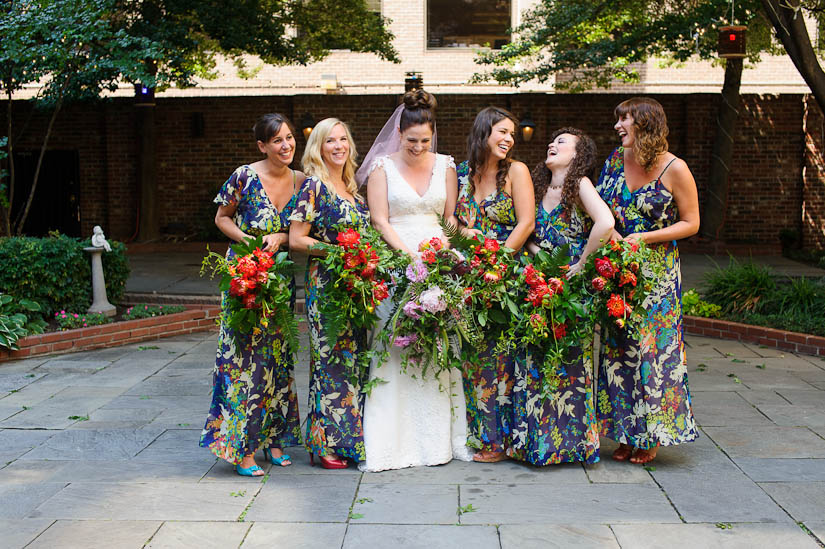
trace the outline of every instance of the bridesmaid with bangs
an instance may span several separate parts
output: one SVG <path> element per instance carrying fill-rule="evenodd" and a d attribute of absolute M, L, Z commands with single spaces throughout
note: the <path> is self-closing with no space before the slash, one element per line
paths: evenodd
<path fill-rule="evenodd" d="M 512 114 L 503 109 L 491 106 L 480 111 L 475 118 L 468 140 L 468 160 L 460 164 L 457 169 L 459 192 L 456 213 L 462 233 L 469 237 L 485 237 L 494 239 L 504 246 L 517 251 L 521 250 L 534 228 L 535 208 L 533 188 L 529 170 L 524 164 L 512 159 L 512 150 L 515 143 L 515 132 L 518 122 Z M 495 462 L 505 459 L 512 435 L 512 397 L 514 360 L 508 356 L 498 356 L 494 351 L 498 334 L 490 334 L 486 350 L 478 355 L 478 364 L 465 364 L 465 394 L 467 406 L 469 445 L 479 449 L 473 460 L 483 462 Z"/>
<path fill-rule="evenodd" d="M 540 368 L 545 359 L 547 349 L 540 346 L 529 346 L 526 353 L 517 357 L 515 370 L 513 443 L 511 457 L 537 465 L 577 462 L 593 463 L 599 461 L 599 432 L 594 405 L 593 368 L 593 342 L 592 333 L 578 345 L 569 349 L 566 359 L 556 366 L 557 388 L 551 395 L 544 397 L 545 378 Z M 590 178 L 596 168 L 596 146 L 592 139 L 579 129 L 567 127 L 558 130 L 552 135 L 545 160 L 537 165 L 532 172 L 536 204 L 536 229 L 527 246 L 531 254 L 543 249 L 549 251 L 566 244 L 569 248 L 568 278 L 575 276 L 585 264 L 589 255 L 610 237 L 614 222 L 609 208 L 598 195 Z"/>
<path fill-rule="evenodd" d="M 681 279 L 679 253 L 676 241 L 696 234 L 700 223 L 698 197 L 695 181 L 686 163 L 668 151 L 666 116 L 660 103 L 651 98 L 635 97 L 620 103 L 614 111 L 616 122 L 614 127 L 621 141 L 605 163 L 596 189 L 611 209 L 616 220 L 615 238 L 633 242 L 645 242 L 654 254 L 652 260 L 641 267 L 650 277 L 654 276 L 650 266 L 657 263 L 662 273 L 643 305 L 647 314 L 638 329 L 638 337 L 603 338 L 598 379 L 599 418 L 602 425 L 602 433 L 620 443 L 612 458 L 644 465 L 655 458 L 659 447 L 679 444 L 696 440 L 698 433 L 692 410 L 688 387 L 686 358 L 682 332 Z"/>

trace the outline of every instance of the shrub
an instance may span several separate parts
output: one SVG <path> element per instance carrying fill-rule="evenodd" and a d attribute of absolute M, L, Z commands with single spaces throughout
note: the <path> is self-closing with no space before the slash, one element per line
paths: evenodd
<path fill-rule="evenodd" d="M 773 273 L 769 267 L 756 264 L 751 261 L 740 263 L 731 257 L 729 266 L 724 269 L 717 266 L 716 270 L 706 273 L 703 286 L 703 294 L 708 301 L 721 307 L 724 313 L 750 313 L 759 312 L 764 299 L 776 292 L 776 284 Z"/>
<path fill-rule="evenodd" d="M 817 317 L 825 314 L 825 279 L 818 281 L 804 277 L 789 280 L 787 284 L 780 285 L 776 292 L 768 296 L 760 311 L 766 314 L 782 314 Z"/>
<path fill-rule="evenodd" d="M 682 295 L 683 314 L 693 316 L 709 318 L 720 318 L 722 313 L 721 306 L 703 301 L 695 290 L 692 289 Z"/>
<path fill-rule="evenodd" d="M 112 319 L 100 313 L 68 313 L 64 310 L 55 313 L 54 317 L 60 330 L 67 330 L 100 325 L 112 322 Z"/>
<path fill-rule="evenodd" d="M 825 337 L 825 316 L 819 316 L 814 317 L 801 314 L 766 314 L 751 313 L 747 314 L 732 315 L 726 319 L 752 325 L 767 327 Z"/>
<path fill-rule="evenodd" d="M 122 316 L 122 320 L 129 320 L 154 317 L 181 312 L 187 309 L 183 305 L 169 305 L 165 306 L 161 305 L 158 306 L 141 303 L 127 309 Z"/>
<path fill-rule="evenodd" d="M 18 348 L 16 342 L 21 338 L 31 334 L 42 333 L 47 325 L 40 315 L 40 305 L 36 302 L 25 299 L 16 300 L 9 294 L 0 294 L 0 347 L 5 347 L 14 350 Z"/>
<path fill-rule="evenodd" d="M 0 237 L 0 264 L 4 265 L 0 273 L 0 291 L 36 301 L 45 315 L 50 316 L 57 310 L 86 310 L 91 303 L 91 269 L 89 255 L 83 252 L 83 246 L 90 246 L 90 241 L 58 235 L 45 238 L 19 237 Z M 128 260 L 125 255 L 126 246 L 119 242 L 110 242 L 113 251 L 103 253 L 103 268 L 109 300 L 116 303 L 122 298 L 129 272 Z"/>

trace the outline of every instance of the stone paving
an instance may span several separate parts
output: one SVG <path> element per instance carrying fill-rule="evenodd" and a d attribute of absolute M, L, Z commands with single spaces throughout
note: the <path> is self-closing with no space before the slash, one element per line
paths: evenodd
<path fill-rule="evenodd" d="M 394 548 L 530 548 L 537 547 L 626 548 L 764 547 L 817 548 L 825 541 L 825 363 L 817 358 L 785 354 L 753 345 L 694 337 L 689 338 L 690 384 L 702 437 L 694 444 L 662 449 L 653 465 L 645 467 L 610 461 L 611 441 L 603 440 L 603 462 L 586 467 L 576 464 L 536 468 L 513 462 L 493 464 L 460 463 L 372 474 L 311 468 L 304 450 L 290 449 L 295 465 L 284 468 L 265 466 L 269 474 L 263 480 L 242 478 L 197 444 L 209 402 L 216 336 L 214 332 L 102 350 L 0 364 L 0 547 L 150 548 L 175 547 Z M 296 372 L 301 402 L 305 403 L 308 374 L 305 352 Z"/>

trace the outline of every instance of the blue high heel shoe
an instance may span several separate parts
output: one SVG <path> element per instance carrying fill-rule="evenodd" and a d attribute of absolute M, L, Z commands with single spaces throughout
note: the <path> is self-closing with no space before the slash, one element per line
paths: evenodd
<path fill-rule="evenodd" d="M 238 475 L 243 476 L 247 476 L 251 477 L 262 476 L 260 475 L 253 474 L 257 471 L 263 471 L 258 465 L 254 465 L 250 467 L 246 468 L 242 467 L 239 465 L 235 465 L 235 470 Z"/>
<path fill-rule="evenodd" d="M 271 449 L 265 447 L 263 451 L 266 459 L 270 461 L 273 465 L 284 466 L 288 466 L 292 463 L 286 464 L 283 462 L 287 461 L 291 461 L 290 455 L 283 454 L 279 457 L 273 457 Z"/>

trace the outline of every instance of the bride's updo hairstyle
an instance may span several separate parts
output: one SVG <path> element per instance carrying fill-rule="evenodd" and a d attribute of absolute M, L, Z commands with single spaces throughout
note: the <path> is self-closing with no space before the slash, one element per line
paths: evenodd
<path fill-rule="evenodd" d="M 417 89 L 406 92 L 403 98 L 404 108 L 401 113 L 400 118 L 399 128 L 402 133 L 410 127 L 424 124 L 428 124 L 431 130 L 435 131 L 435 117 L 434 112 L 437 105 L 435 97 L 431 94 L 422 89 Z"/>

